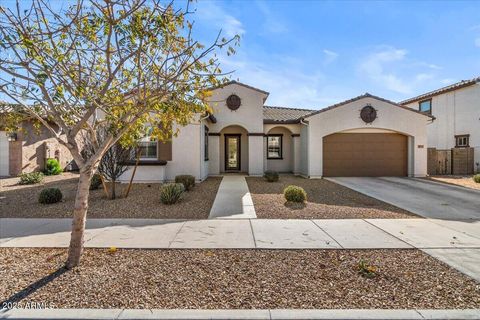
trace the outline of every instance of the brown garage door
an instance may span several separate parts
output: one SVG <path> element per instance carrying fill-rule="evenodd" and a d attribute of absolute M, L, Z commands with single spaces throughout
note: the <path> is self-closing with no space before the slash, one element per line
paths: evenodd
<path fill-rule="evenodd" d="M 407 176 L 407 162 L 408 146 L 407 137 L 401 134 L 389 133 L 341 133 L 329 135 L 323 138 L 323 175 L 328 177 L 337 176 Z"/>

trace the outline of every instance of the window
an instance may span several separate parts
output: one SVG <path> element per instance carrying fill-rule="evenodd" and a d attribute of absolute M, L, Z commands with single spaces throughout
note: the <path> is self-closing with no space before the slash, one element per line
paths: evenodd
<path fill-rule="evenodd" d="M 282 159 L 282 135 L 270 135 L 268 136 L 267 137 L 267 159 Z"/>
<path fill-rule="evenodd" d="M 209 140 L 209 131 L 208 127 L 205 126 L 204 131 L 204 160 L 207 161 L 209 160 L 209 156 L 208 152 L 209 144 L 208 146 Z"/>
<path fill-rule="evenodd" d="M 138 142 L 138 146 L 140 153 L 140 158 L 143 159 L 152 160 L 156 160 L 157 158 L 157 143 L 156 138 L 152 137 L 152 133 L 153 129 L 151 127 L 147 129 L 147 131 L 146 135 Z"/>
<path fill-rule="evenodd" d="M 456 147 L 469 147 L 469 136 L 468 134 L 466 135 L 456 135 L 455 137 L 456 143 Z"/>
<path fill-rule="evenodd" d="M 428 100 L 420 101 L 419 104 L 419 111 L 431 114 L 432 112 L 432 108 L 431 103 L 432 105 L 432 100 L 430 99 Z"/>

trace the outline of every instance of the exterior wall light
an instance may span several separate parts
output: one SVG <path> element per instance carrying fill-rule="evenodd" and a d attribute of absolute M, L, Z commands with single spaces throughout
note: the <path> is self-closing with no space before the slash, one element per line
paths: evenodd
<path fill-rule="evenodd" d="M 7 136 L 8 136 L 8 140 L 9 142 L 13 142 L 17 141 L 18 137 L 16 132 L 11 132 L 13 133 L 8 133 Z"/>

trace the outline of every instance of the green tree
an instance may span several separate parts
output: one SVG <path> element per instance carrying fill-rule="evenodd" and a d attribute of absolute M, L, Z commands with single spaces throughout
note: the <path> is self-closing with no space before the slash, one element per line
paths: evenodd
<path fill-rule="evenodd" d="M 161 141 L 174 134 L 171 124 L 187 125 L 196 114 L 203 114 L 210 110 L 205 102 L 210 87 L 220 85 L 226 78 L 220 69 L 216 52 L 223 50 L 229 55 L 234 53 L 239 38 L 224 39 L 220 31 L 209 46 L 202 45 L 193 36 L 193 12 L 188 8 L 188 0 L 184 7 L 156 0 L 80 0 L 60 12 L 53 9 L 45 0 L 32 0 L 25 9 L 25 1 L 16 4 L 16 8 L 0 7 L 0 89 L 14 104 L 6 117 L 10 128 L 24 116 L 46 127 L 59 142 L 68 148 L 80 169 L 80 173 L 73 214 L 71 239 L 66 267 L 71 268 L 79 265 L 83 249 L 84 233 L 88 203 L 90 181 L 106 151 L 117 142 L 125 146 L 133 145 L 143 133 L 146 123 L 154 128 L 153 134 Z M 82 143 L 86 138 L 93 147 L 93 152 L 82 152 Z M 100 129 L 109 132 L 103 141 L 97 141 L 97 133 Z"/>

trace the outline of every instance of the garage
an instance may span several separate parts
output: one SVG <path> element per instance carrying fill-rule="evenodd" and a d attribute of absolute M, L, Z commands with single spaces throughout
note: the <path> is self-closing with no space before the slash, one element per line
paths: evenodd
<path fill-rule="evenodd" d="M 9 145 L 8 138 L 5 131 L 0 131 L 0 176 L 8 176 L 9 174 Z"/>
<path fill-rule="evenodd" d="M 407 136 L 396 133 L 336 133 L 323 137 L 323 175 L 327 177 L 344 176 L 407 176 L 408 170 L 408 140 Z"/>

